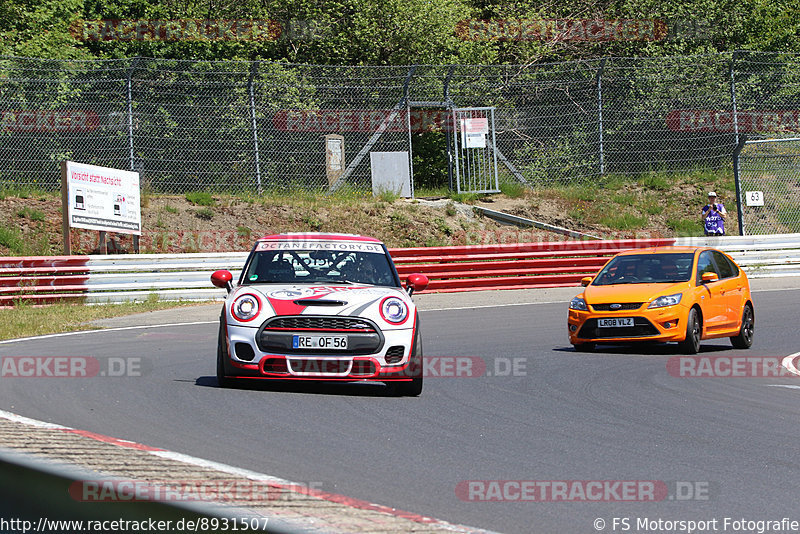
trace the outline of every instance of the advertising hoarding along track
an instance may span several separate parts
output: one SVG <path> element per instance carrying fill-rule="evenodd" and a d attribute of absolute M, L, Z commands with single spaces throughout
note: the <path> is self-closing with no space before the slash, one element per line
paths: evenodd
<path fill-rule="evenodd" d="M 70 254 L 69 227 L 110 232 L 132 234 L 136 236 L 141 235 L 140 182 L 138 172 L 128 171 L 68 161 L 63 161 L 62 166 L 62 208 L 65 254 Z"/>

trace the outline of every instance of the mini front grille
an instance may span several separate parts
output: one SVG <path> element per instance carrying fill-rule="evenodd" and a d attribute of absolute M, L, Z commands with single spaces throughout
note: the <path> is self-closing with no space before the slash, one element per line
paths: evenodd
<path fill-rule="evenodd" d="M 265 329 L 291 329 L 314 330 L 344 330 L 365 331 L 374 332 L 375 328 L 370 322 L 362 319 L 350 317 L 328 316 L 288 316 L 286 317 L 277 317 L 267 322 L 264 326 Z"/>
<path fill-rule="evenodd" d="M 385 360 L 387 364 L 394 364 L 400 362 L 404 356 L 405 348 L 404 346 L 391 346 L 387 351 L 385 356 Z"/>
<path fill-rule="evenodd" d="M 643 303 L 639 302 L 640 303 L 622 303 L 592 304 L 591 306 L 594 311 L 614 311 L 635 310 L 639 309 Z"/>
<path fill-rule="evenodd" d="M 329 374 L 339 374 L 346 373 L 350 367 L 350 362 L 346 360 L 312 359 L 290 359 L 289 364 L 292 371 L 298 373 Z"/>

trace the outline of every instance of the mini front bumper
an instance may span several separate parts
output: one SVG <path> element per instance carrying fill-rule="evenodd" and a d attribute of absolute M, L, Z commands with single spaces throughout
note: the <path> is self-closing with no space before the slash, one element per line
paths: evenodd
<path fill-rule="evenodd" d="M 259 329 L 229 324 L 227 328 L 228 360 L 225 364 L 227 374 L 232 377 L 286 380 L 376 381 L 409 381 L 420 373 L 413 357 L 414 328 L 383 331 L 384 343 L 376 354 L 353 354 L 346 351 L 321 354 L 285 354 L 260 350 L 255 338 Z M 402 347 L 402 357 L 399 357 L 398 347 Z M 388 354 L 395 355 L 387 361 Z"/>

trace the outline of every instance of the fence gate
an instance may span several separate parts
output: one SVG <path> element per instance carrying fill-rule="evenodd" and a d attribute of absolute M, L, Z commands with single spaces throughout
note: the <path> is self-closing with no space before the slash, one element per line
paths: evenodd
<path fill-rule="evenodd" d="M 499 188 L 497 168 L 497 155 L 495 149 L 494 107 L 477 107 L 473 108 L 453 108 L 453 151 L 450 162 L 455 168 L 456 187 L 458 193 L 466 192 L 471 193 L 490 193 L 499 192 Z"/>

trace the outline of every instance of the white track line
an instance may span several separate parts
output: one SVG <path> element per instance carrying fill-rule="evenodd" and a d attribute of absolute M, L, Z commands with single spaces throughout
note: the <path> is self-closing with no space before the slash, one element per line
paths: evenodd
<path fill-rule="evenodd" d="M 191 325 L 214 324 L 218 324 L 218 320 L 213 321 L 201 321 L 178 323 L 161 324 L 153 325 L 143 325 L 123 327 L 103 328 L 98 329 L 51 334 L 6 340 L 0 341 L 0 344 L 6 344 L 24 341 L 44 339 L 89 334 L 113 332 L 140 329 L 155 328 L 170 327 Z"/>
<path fill-rule="evenodd" d="M 39 428 L 64 430 L 69 430 L 69 427 L 32 419 L 5 411 L 0 410 L 0 417 L 11 421 Z"/>
<path fill-rule="evenodd" d="M 788 370 L 792 374 L 800 376 L 800 370 L 795 366 L 794 361 L 799 355 L 800 357 L 800 352 L 798 352 L 785 357 L 781 361 L 783 367 Z"/>

